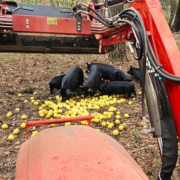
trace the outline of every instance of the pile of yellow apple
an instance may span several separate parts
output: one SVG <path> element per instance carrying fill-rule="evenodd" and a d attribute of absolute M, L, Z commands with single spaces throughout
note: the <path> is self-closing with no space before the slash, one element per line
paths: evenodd
<path fill-rule="evenodd" d="M 120 104 L 126 103 L 132 106 L 133 102 L 134 101 L 128 101 L 128 103 L 126 99 L 120 97 L 120 95 L 116 95 L 108 96 L 109 95 L 98 96 L 98 94 L 97 94 L 93 97 L 89 98 L 85 98 L 77 96 L 68 100 L 64 102 L 62 102 L 62 100 L 61 96 L 57 95 L 55 97 L 55 103 L 52 99 L 44 101 L 44 103 L 39 103 L 34 97 L 30 97 L 30 101 L 36 106 L 38 106 L 38 116 L 41 118 L 48 119 L 61 118 L 81 116 L 85 116 L 91 114 L 92 119 L 92 123 L 99 123 L 100 126 L 104 128 L 110 129 L 114 129 L 111 134 L 115 136 L 119 135 L 119 132 L 124 130 L 127 126 L 127 124 L 125 123 L 121 123 L 121 115 L 120 110 L 119 112 L 115 106 L 115 105 Z M 8 140 L 13 140 L 15 135 L 19 134 L 20 132 L 19 128 L 13 129 L 13 133 L 8 136 Z M 14 114 L 12 112 L 8 112 L 6 115 L 7 118 L 11 118 Z M 22 120 L 26 120 L 28 115 L 22 114 L 21 117 Z M 8 124 L 4 124 L 0 127 L 3 129 L 8 129 Z M 17 107 L 14 111 L 16 114 L 20 112 L 22 110 L 21 109 Z M 129 118 L 129 115 L 130 114 L 126 113 L 122 116 L 125 118 Z M 27 124 L 23 123 L 19 126 L 22 128 L 25 128 Z M 87 125 L 87 121 L 81 121 L 80 123 L 83 125 Z M 63 125 L 68 126 L 72 124 L 69 122 L 67 122 Z M 34 131 L 31 136 L 33 136 L 38 133 L 38 131 Z M 50 127 L 55 127 L 56 125 L 51 123 Z M 23 95 L 19 93 L 17 97 L 22 97 Z M 24 103 L 28 103 L 29 101 L 24 99 Z M 96 130 L 100 131 L 100 129 Z"/>

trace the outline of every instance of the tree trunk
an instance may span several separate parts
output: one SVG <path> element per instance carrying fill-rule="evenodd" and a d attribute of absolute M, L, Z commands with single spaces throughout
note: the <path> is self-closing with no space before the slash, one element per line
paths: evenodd
<path fill-rule="evenodd" d="M 169 21 L 169 25 L 171 28 L 173 20 L 175 16 L 177 8 L 177 1 L 175 0 L 171 0 L 170 2 L 171 12 Z"/>
<path fill-rule="evenodd" d="M 54 0 L 50 0 L 50 6 L 54 6 Z"/>
<path fill-rule="evenodd" d="M 174 23 L 176 12 L 178 9 L 177 5 L 179 1 L 180 0 L 160 0 L 161 5 L 166 19 L 168 23 L 170 28 L 172 29 L 172 27 Z"/>
<path fill-rule="evenodd" d="M 173 32 L 177 32 L 180 31 L 180 0 L 179 1 L 177 7 L 177 8 L 174 21 L 172 25 L 171 31 L 172 30 Z"/>
<path fill-rule="evenodd" d="M 108 58 L 114 60 L 119 61 L 128 60 L 126 52 L 126 44 L 123 42 L 124 43 L 120 43 L 113 46 L 115 46 L 115 50 L 111 52 L 108 53 Z M 116 5 L 118 6 L 114 6 L 110 8 L 112 15 L 113 16 L 118 14 L 119 13 L 123 10 L 123 5 Z"/>

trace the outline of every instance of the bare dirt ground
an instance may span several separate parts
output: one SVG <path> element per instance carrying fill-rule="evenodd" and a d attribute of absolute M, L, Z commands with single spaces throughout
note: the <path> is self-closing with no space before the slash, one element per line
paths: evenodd
<path fill-rule="evenodd" d="M 6 122 L 9 126 L 7 130 L 0 129 L 0 180 L 11 180 L 15 179 L 15 175 L 16 159 L 18 151 L 22 143 L 25 142 L 25 129 L 20 128 L 20 124 L 26 121 L 21 119 L 21 115 L 25 114 L 28 120 L 33 120 L 44 119 L 44 117 L 39 117 L 39 108 L 46 100 L 50 100 L 56 102 L 56 94 L 50 95 L 48 82 L 55 76 L 66 73 L 73 65 L 80 66 L 85 71 L 86 67 L 86 63 L 92 61 L 108 63 L 127 72 L 131 64 L 137 67 L 137 62 L 128 57 L 129 61 L 120 62 L 108 60 L 107 55 L 54 55 L 32 54 L 19 54 L 15 53 L 9 54 L 5 53 L 0 56 L 0 75 L 1 79 L 0 86 L 0 126 Z M 132 82 L 135 84 L 137 94 L 137 98 L 126 99 L 126 102 L 122 104 L 115 103 L 114 105 L 121 113 L 121 123 L 127 123 L 127 128 L 120 132 L 120 134 L 116 137 L 112 135 L 112 131 L 118 128 L 117 124 L 111 129 L 101 126 L 101 123 L 92 123 L 92 127 L 98 129 L 110 135 L 123 145 L 124 147 L 132 156 L 151 180 L 155 180 L 160 169 L 161 165 L 161 160 L 156 139 L 153 138 L 152 135 L 144 135 L 142 132 L 143 128 L 141 124 L 141 91 L 139 83 L 134 78 Z M 20 132 L 15 138 L 13 141 L 7 141 L 8 135 L 12 133 L 15 128 L 19 128 Z M 178 164 L 173 174 L 180 180 L 180 166 L 179 168 L 180 159 L 178 159 Z M 109 106 L 95 111 L 102 113 L 108 110 Z M 105 121 L 115 122 L 115 113 L 111 118 Z M 37 106 L 31 101 L 32 97 L 40 103 Z M 10 110 L 13 114 L 13 116 L 9 118 L 5 116 Z M 36 130 L 39 131 L 45 128 L 51 128 L 48 126 L 46 127 L 37 127 Z M 129 113 L 129 118 L 124 118 L 123 113 Z M 20 112 L 16 113 L 14 108 L 20 108 Z M 133 101 L 132 105 L 127 104 L 129 101 Z M 23 97 L 17 97 L 20 92 Z M 88 109 L 89 113 L 93 113 L 94 111 Z M 24 100 L 28 100 L 28 102 L 24 104 Z M 80 101 L 80 98 L 75 101 Z M 65 113 L 65 109 L 62 114 Z"/>

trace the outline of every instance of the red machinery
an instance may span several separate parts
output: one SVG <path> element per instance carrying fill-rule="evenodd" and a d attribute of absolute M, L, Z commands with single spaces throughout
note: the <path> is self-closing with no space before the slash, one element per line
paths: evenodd
<path fill-rule="evenodd" d="M 15 2 L 2 2 L 1 6 L 0 27 L 0 51 L 5 52 L 28 52 L 61 53 L 105 53 L 113 49 L 114 44 L 127 41 L 134 57 L 138 60 L 142 75 L 142 108 L 143 120 L 145 120 L 144 99 L 144 94 L 146 96 L 152 129 L 148 129 L 144 124 L 144 132 L 147 133 L 151 132 L 158 140 L 162 157 L 162 168 L 158 178 L 165 180 L 170 180 L 177 158 L 177 134 L 180 139 L 180 108 L 179 104 L 180 96 L 180 65 L 179 61 L 180 57 L 180 53 L 175 41 L 166 21 L 160 4 L 158 0 L 105 0 L 103 3 L 97 3 L 91 2 L 88 5 L 82 2 L 77 2 L 76 6 L 72 8 L 61 8 L 36 5 L 23 4 L 19 4 Z M 47 130 L 25 142 L 22 146 L 18 156 L 16 175 L 16 180 L 25 179 L 95 179 L 114 179 L 117 177 L 121 179 L 147 179 L 136 165 L 129 165 L 134 161 L 123 151 L 121 146 L 116 143 L 109 137 L 103 134 L 99 134 L 91 129 L 88 129 L 87 135 L 84 131 L 85 127 L 77 127 L 71 126 L 69 131 L 73 132 L 78 139 L 72 143 L 72 138 L 65 133 L 65 128 L 60 128 L 57 130 Z M 122 12 L 112 17 L 108 7 L 127 2 L 130 3 L 129 7 Z M 85 142 L 90 140 L 91 136 L 95 138 L 91 142 L 90 146 Z M 122 172 L 127 172 L 126 164 L 128 168 L 133 167 L 125 176 Z M 105 175 L 97 174 L 96 168 Z M 64 151 L 63 147 L 68 149 L 68 154 Z M 114 172 L 111 178 L 109 175 L 110 171 Z M 64 146 L 59 145 L 60 138 Z M 109 169 L 108 173 L 101 168 Z M 43 140 L 42 136 L 46 136 L 47 140 Z M 78 149 L 82 152 L 82 156 L 78 153 Z M 103 150 L 98 146 L 102 143 Z M 110 157 L 110 153 L 117 152 Z M 34 145 L 37 151 L 32 150 Z M 56 174 L 59 170 L 61 176 Z M 59 164 L 64 164 L 60 169 Z M 103 160 L 104 155 L 108 158 Z M 116 156 L 117 162 L 113 161 Z M 35 164 L 36 170 L 32 169 Z M 106 142 L 104 147 L 102 141 Z M 126 158 L 123 161 L 120 157 Z M 101 152 L 106 153 L 101 156 Z M 126 166 L 122 169 L 122 164 Z M 78 174 L 83 175 L 78 178 Z M 56 149 L 56 143 L 59 143 Z M 94 156 L 91 160 L 92 153 Z M 81 174 L 80 169 L 84 172 Z"/>
<path fill-rule="evenodd" d="M 60 180 L 71 179 L 75 180 L 88 179 L 86 180 L 98 179 L 102 180 L 107 179 L 114 179 L 119 178 L 124 179 L 149 180 L 134 160 L 125 150 L 122 146 L 109 136 L 94 129 L 89 127 L 75 125 L 73 126 L 59 126 L 61 127 L 47 129 L 42 131 L 34 137 L 25 142 L 21 147 L 18 157 L 16 169 L 16 179 L 19 180 L 42 180 L 56 180 L 56 179 Z M 53 123 L 59 123 L 75 121 L 87 120 L 90 127 L 91 116 L 83 116 L 81 117 L 67 118 L 63 119 L 51 120 L 31 121 L 27 122 L 27 127 L 45 125 Z"/>

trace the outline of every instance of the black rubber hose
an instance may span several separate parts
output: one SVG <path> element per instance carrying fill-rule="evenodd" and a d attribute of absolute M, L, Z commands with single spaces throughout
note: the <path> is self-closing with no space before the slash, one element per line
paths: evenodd
<path fill-rule="evenodd" d="M 167 116 L 167 117 L 172 116 L 171 108 L 170 105 L 169 101 L 168 96 L 165 90 L 166 88 L 164 84 L 163 79 L 161 80 L 157 80 L 158 85 L 161 89 L 162 103 L 164 106 L 164 113 L 163 114 Z"/>
<path fill-rule="evenodd" d="M 146 67 L 145 69 L 146 65 L 146 61 L 147 51 L 146 43 L 142 43 L 145 42 L 146 42 L 146 33 L 145 35 L 146 31 L 145 30 L 143 31 L 144 28 L 139 28 L 142 27 L 144 27 L 144 25 L 142 21 L 141 22 L 141 18 L 139 21 L 141 24 L 141 27 L 140 25 L 140 24 L 136 22 L 138 21 L 133 21 L 134 23 L 137 27 L 139 29 L 140 35 L 139 34 L 140 38 L 139 40 L 140 42 L 140 48 L 141 46 L 140 53 L 141 51 L 139 58 L 139 63 L 140 69 L 142 76 L 141 80 L 142 96 L 142 112 L 143 120 L 146 116 L 145 105 L 145 99 L 144 101 L 145 93 L 145 81 Z M 129 10 L 128 10 L 124 10 L 123 12 L 119 14 L 119 17 L 122 18 L 122 15 L 126 13 L 127 14 Z M 133 13 L 137 14 L 136 10 L 132 10 L 130 9 Z M 128 14 L 128 16 L 125 17 L 128 18 L 132 19 L 130 14 L 129 16 Z M 138 17 L 137 15 L 136 17 Z M 134 20 L 134 17 L 133 18 Z"/>
<path fill-rule="evenodd" d="M 160 64 L 159 65 L 154 54 L 151 46 L 149 40 L 147 41 L 149 56 L 147 56 L 151 58 L 149 59 L 152 65 L 156 72 L 160 74 L 160 75 L 166 79 L 171 80 L 169 81 L 180 82 L 180 78 L 179 76 L 175 76 L 169 73 L 162 68 Z M 158 68 L 159 67 L 161 68 Z"/>
<path fill-rule="evenodd" d="M 180 82 L 180 77 L 176 76 L 173 75 L 169 73 L 163 69 L 162 68 L 158 69 L 156 68 L 160 67 L 160 66 L 157 61 L 155 56 L 152 50 L 152 46 L 151 48 L 150 43 L 147 37 L 148 52 L 150 53 L 153 60 L 154 61 L 153 66 L 158 73 L 163 77 L 169 80 L 176 82 Z M 140 21 L 142 21 L 138 14 L 135 10 L 131 9 L 132 10 L 126 9 L 128 10 L 124 10 L 120 15 L 120 17 L 123 17 L 121 18 L 125 17 L 130 18 L 136 25 L 137 26 L 138 26 L 137 23 L 141 26 L 142 26 L 142 22 Z M 128 13 L 131 12 L 131 11 L 137 14 L 136 15 L 134 18 L 134 16 L 132 13 Z M 136 16 L 139 17 L 137 20 Z M 138 29 L 143 29 L 141 28 L 140 28 Z"/>
<path fill-rule="evenodd" d="M 173 119 L 170 105 L 168 97 L 164 83 L 163 79 L 156 77 L 152 74 L 150 74 L 151 78 L 153 84 L 157 95 L 158 107 L 160 115 L 161 129 L 162 135 L 162 139 L 163 147 L 162 145 L 163 150 L 162 157 L 162 164 L 161 171 L 159 175 L 158 180 L 170 180 L 171 178 L 171 176 L 176 164 L 178 155 L 178 149 L 177 136 L 175 124 Z"/>
<path fill-rule="evenodd" d="M 163 80 L 159 81 L 160 83 L 160 85 L 163 90 L 163 96 L 165 100 L 165 103 L 167 107 L 167 112 L 169 116 L 173 116 L 172 113 L 171 108 L 168 97 L 167 92 L 165 90 L 166 88 Z"/>
<path fill-rule="evenodd" d="M 140 45 L 141 48 L 138 48 L 137 54 L 138 52 L 138 57 L 134 59 L 139 60 L 142 58 L 143 50 L 143 46 L 142 46 L 144 39 L 143 41 L 142 31 L 138 22 L 137 23 L 133 21 L 136 26 L 137 26 L 138 32 L 139 33 L 135 33 L 141 38 L 138 38 Z M 132 17 L 128 15 L 123 14 L 123 15 L 119 17 L 123 18 L 127 18 L 131 19 Z"/>
<path fill-rule="evenodd" d="M 171 75 L 164 74 L 161 70 L 162 69 L 158 68 L 158 65 L 157 67 L 155 63 L 153 59 L 152 61 L 152 58 L 149 54 L 148 52 L 148 56 L 150 63 L 151 61 L 151 64 L 156 72 L 162 76 L 162 77 L 171 81 L 179 83 L 180 81 L 180 79 Z"/>
<path fill-rule="evenodd" d="M 88 14 L 89 16 L 95 19 L 107 27 L 112 28 L 114 28 L 114 25 L 110 25 L 106 23 L 106 22 L 101 20 L 94 16 L 90 14 Z"/>
<path fill-rule="evenodd" d="M 123 13 L 128 13 L 128 11 L 132 12 L 136 15 L 134 17 L 133 15 L 133 19 L 137 19 L 133 21 L 138 28 L 140 32 L 142 41 L 142 43 L 140 47 L 144 47 L 142 49 L 142 57 L 140 61 L 139 62 L 139 66 L 142 68 L 140 68 L 142 75 L 141 81 L 142 93 L 142 111 L 143 119 L 146 115 L 145 106 L 145 99 L 144 101 L 145 93 L 145 82 L 146 68 L 146 64 L 147 50 L 146 39 L 147 37 L 146 32 L 143 21 L 142 20 L 137 10 L 136 10 L 132 8 L 127 9 L 129 10 L 124 10 L 119 16 L 123 15 Z M 138 18 L 138 23 L 136 22 L 137 21 Z M 131 19 L 132 20 L 132 18 Z"/>
<path fill-rule="evenodd" d="M 105 19 L 100 15 L 92 8 L 87 5 L 86 7 L 82 2 L 82 6 L 83 5 L 88 9 L 94 12 L 101 20 L 98 19 L 94 16 L 90 14 L 88 15 L 90 16 L 97 20 L 106 26 L 112 28 L 115 26 L 111 24 L 113 23 L 109 21 L 108 21 Z"/>
<path fill-rule="evenodd" d="M 168 97 L 165 86 L 163 80 L 158 80 L 159 82 L 159 86 L 158 88 L 161 93 L 161 105 L 162 109 L 161 114 L 161 123 L 162 135 L 163 149 L 162 160 L 162 164 L 161 171 L 158 178 L 160 180 L 170 180 L 172 175 L 172 173 L 176 165 L 178 154 L 178 145 L 176 129 L 175 124 L 173 119 L 171 110 Z M 165 103 L 165 106 L 162 106 L 162 103 Z"/>
<path fill-rule="evenodd" d="M 141 28 L 141 26 L 138 20 L 133 18 L 135 17 L 132 15 L 132 13 L 128 14 L 123 14 L 121 15 L 120 13 L 120 18 L 128 18 L 132 20 L 135 25 L 136 25 L 139 31 L 138 33 L 140 38 L 138 39 L 140 44 L 140 47 L 142 48 L 138 49 L 138 54 L 139 52 L 138 56 L 139 57 L 135 59 L 140 60 L 142 57 L 143 52 L 145 48 L 146 47 L 142 47 L 144 46 L 142 45 L 145 40 L 145 38 L 144 40 L 142 33 L 143 35 L 143 32 Z"/>
<path fill-rule="evenodd" d="M 131 26 L 131 28 L 133 28 L 135 32 L 138 36 L 138 38 L 142 41 L 140 42 L 144 42 L 140 39 L 142 39 L 140 33 L 139 34 L 139 29 L 130 21 L 128 20 L 123 19 L 116 21 L 119 23 L 125 23 Z"/>
<path fill-rule="evenodd" d="M 165 95 L 162 90 L 160 83 L 160 82 L 162 80 L 156 79 L 160 77 L 156 77 L 155 79 L 158 91 L 157 91 L 159 99 L 160 99 L 160 103 L 158 104 L 161 104 L 162 114 L 166 117 L 170 116 L 169 115 L 168 110 L 166 106 L 165 97 L 164 98 Z"/>
<path fill-rule="evenodd" d="M 108 21 L 105 19 L 100 15 L 93 9 L 88 6 L 88 9 L 92 10 L 104 23 L 112 27 L 114 27 L 114 26 L 111 21 Z M 96 20 L 97 20 L 97 19 L 96 18 Z M 99 21 L 99 20 L 98 19 L 98 21 Z"/>
<path fill-rule="evenodd" d="M 142 31 L 143 35 L 143 39 L 145 43 L 143 43 L 144 47 L 143 46 L 144 50 L 145 56 L 147 55 L 147 47 L 146 43 L 147 39 L 146 31 L 143 20 L 142 19 L 138 11 L 135 9 L 131 7 L 132 8 L 129 8 L 125 10 L 120 13 L 120 16 L 124 14 L 124 13 L 128 13 L 129 12 L 127 11 L 132 12 L 136 15 L 134 16 L 133 17 L 132 22 L 134 18 L 135 19 L 139 21 L 138 22 L 140 23 L 141 28 L 140 28 Z"/>
<path fill-rule="evenodd" d="M 155 85 L 156 83 L 156 93 L 158 93 L 159 110 L 161 119 L 161 124 L 163 148 L 162 161 L 162 166 L 161 171 L 158 178 L 161 179 L 166 180 L 170 180 L 171 176 L 176 164 L 178 152 L 177 141 L 177 135 L 174 121 L 172 115 L 168 97 L 164 83 L 162 79 L 158 79 L 156 78 L 154 82 Z M 148 54 L 149 59 L 154 61 L 156 60 L 155 56 L 153 57 L 151 56 L 153 51 L 148 46 L 148 52 L 151 51 Z M 176 80 L 180 78 L 178 78 L 171 75 L 170 76 L 166 74 L 165 72 L 163 77 L 167 77 L 170 79 Z M 157 65 L 155 66 L 152 67 L 156 68 L 158 64 L 153 63 L 153 65 Z M 147 42 L 145 41 L 144 43 L 149 43 L 148 39 L 147 38 Z M 156 71 L 160 71 L 158 68 Z M 158 73 L 161 75 L 164 73 Z"/>
<path fill-rule="evenodd" d="M 125 3 L 125 0 L 112 0 L 108 1 L 108 3 L 109 6 L 114 6 L 120 4 Z"/>
<path fill-rule="evenodd" d="M 178 153 L 177 135 L 176 130 L 174 119 L 173 119 L 170 105 L 169 100 L 164 83 L 163 79 L 158 77 L 154 78 L 154 83 L 153 83 L 156 90 L 158 103 L 159 103 L 159 108 L 161 123 L 162 139 L 163 147 L 162 145 L 163 150 L 162 157 L 162 164 L 161 171 L 159 175 L 158 180 L 170 180 L 177 161 Z M 149 60 L 153 58 L 150 55 L 149 54 Z"/>

